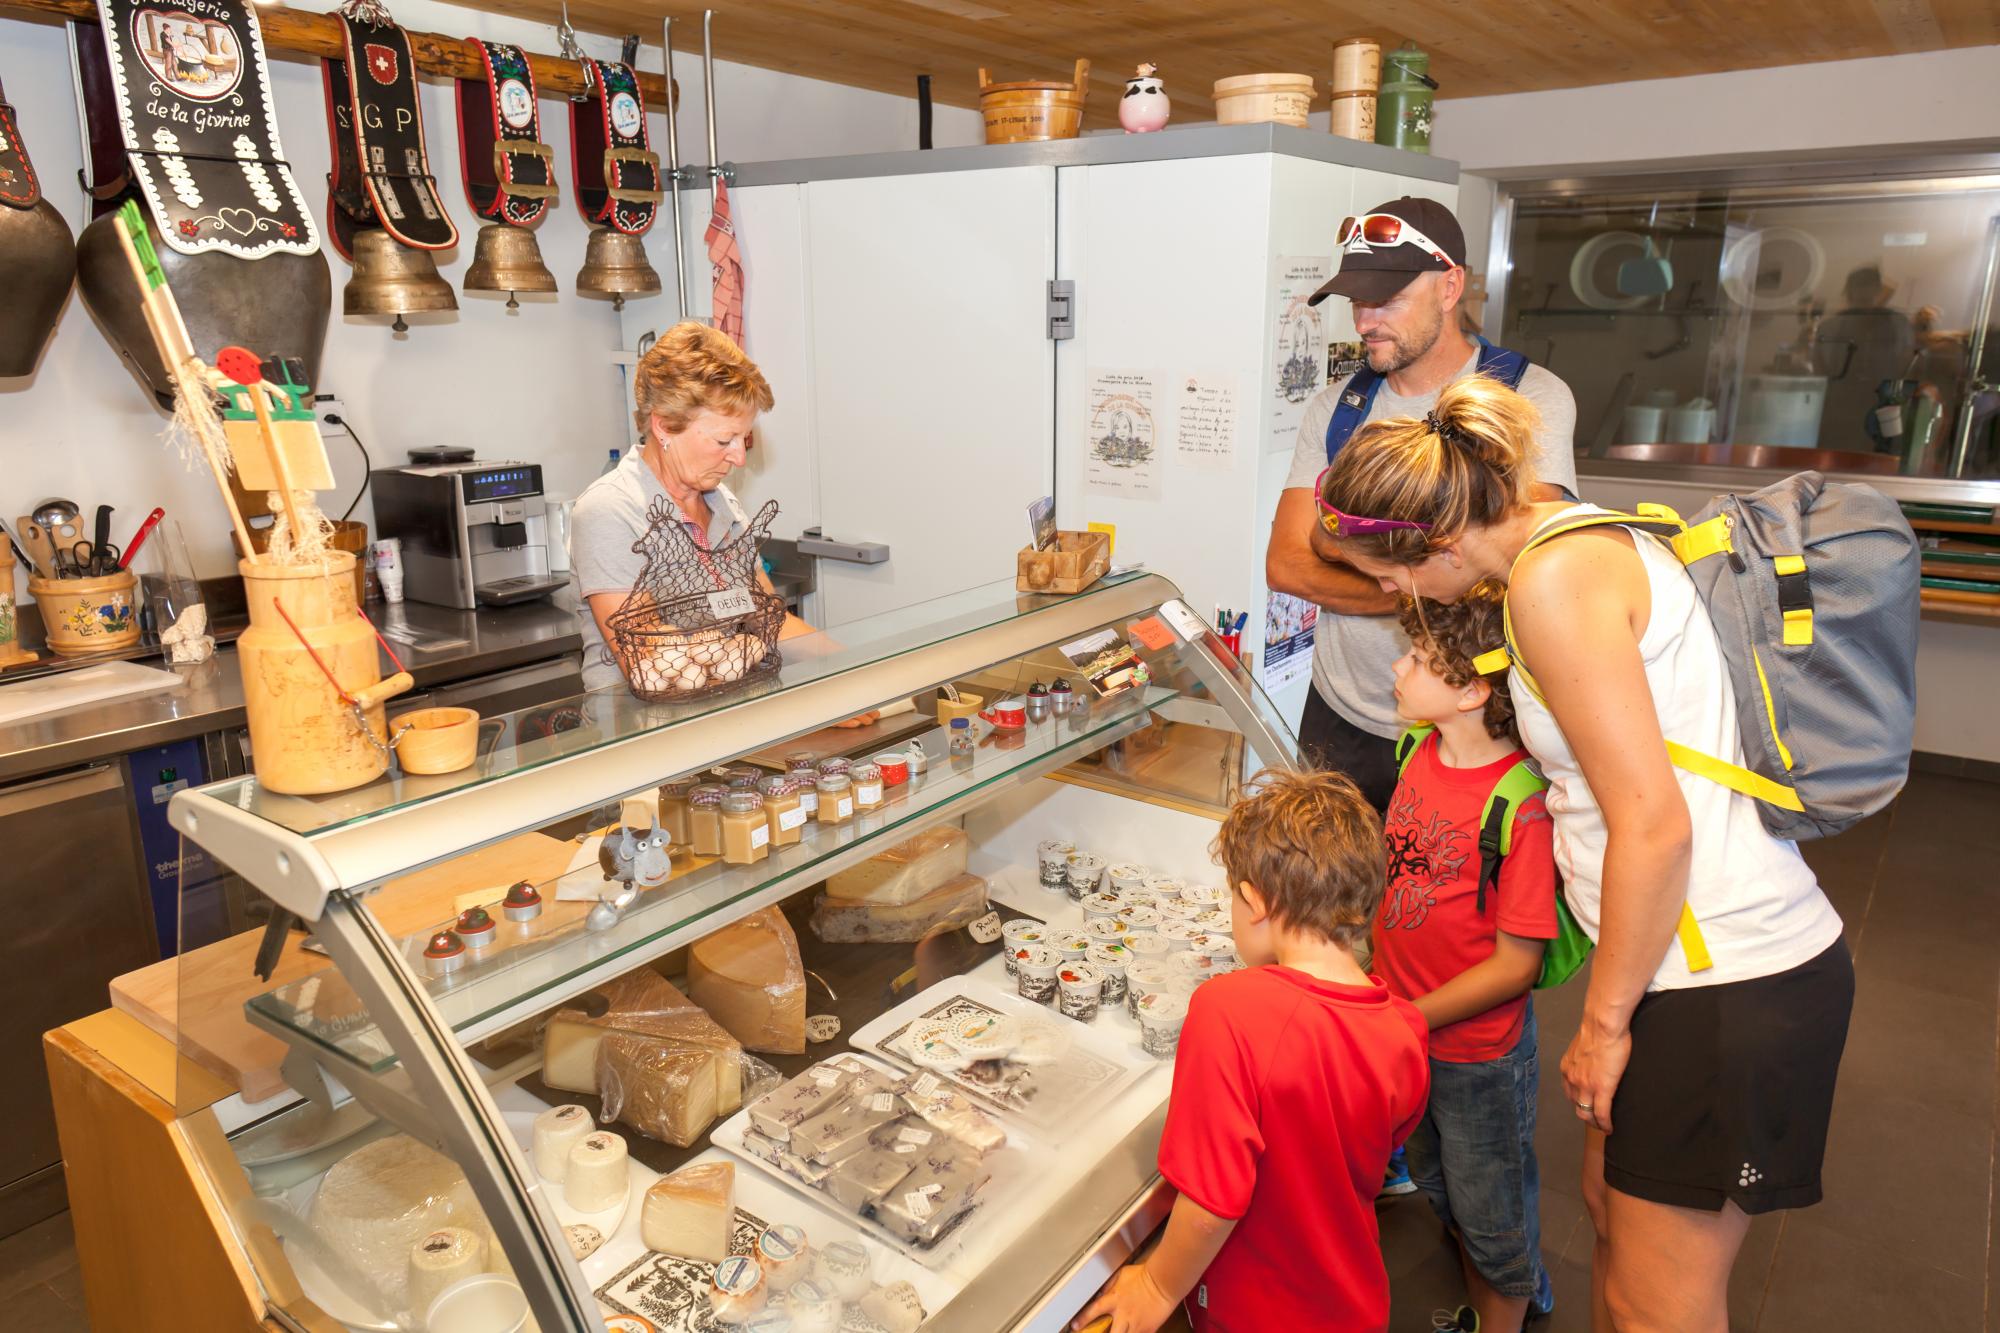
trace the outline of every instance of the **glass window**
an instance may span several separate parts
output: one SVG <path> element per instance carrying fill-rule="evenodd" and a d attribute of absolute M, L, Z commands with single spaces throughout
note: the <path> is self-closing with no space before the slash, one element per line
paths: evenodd
<path fill-rule="evenodd" d="M 2000 402 L 1980 366 L 1992 366 L 1996 246 L 2000 246 L 2000 176 L 1763 187 L 1727 184 L 1517 194 L 1511 230 L 1502 340 L 1560 375 L 1577 398 L 1579 457 L 1966 478 L 2000 478 Z"/>

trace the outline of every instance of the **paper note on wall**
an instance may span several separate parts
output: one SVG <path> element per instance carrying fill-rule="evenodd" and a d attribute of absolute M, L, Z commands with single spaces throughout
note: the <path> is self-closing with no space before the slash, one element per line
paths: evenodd
<path fill-rule="evenodd" d="M 1161 447 L 1154 375 L 1144 371 L 1093 369 L 1089 376 L 1086 464 L 1086 490 L 1089 494 L 1127 499 L 1156 501 L 1160 498 L 1159 473 Z"/>
<path fill-rule="evenodd" d="M 1226 471 L 1234 464 L 1236 451 L 1236 377 L 1223 373 L 1192 373 L 1179 378 L 1175 390 L 1175 460 L 1178 464 L 1211 471 Z"/>
<path fill-rule="evenodd" d="M 1325 256 L 1278 256 L 1273 260 L 1274 320 L 1272 434 L 1267 444 L 1272 453 L 1293 449 L 1306 404 L 1323 386 L 1327 328 L 1322 309 L 1306 302 L 1332 274 L 1332 260 Z"/>
<path fill-rule="evenodd" d="M 1280 591 L 1268 594 L 1260 677 L 1266 691 L 1274 691 L 1309 674 L 1312 660 L 1318 606 Z"/>

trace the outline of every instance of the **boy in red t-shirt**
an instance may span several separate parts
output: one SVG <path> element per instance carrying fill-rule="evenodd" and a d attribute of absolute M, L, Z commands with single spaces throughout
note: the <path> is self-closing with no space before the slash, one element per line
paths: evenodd
<path fill-rule="evenodd" d="M 1380 822 L 1352 782 L 1336 773 L 1264 773 L 1224 820 L 1215 848 L 1232 887 L 1233 938 L 1248 969 L 1210 979 L 1195 991 L 1182 1032 L 1159 1159 L 1160 1172 L 1181 1192 L 1159 1243 L 1145 1259 L 1121 1270 L 1076 1321 L 1077 1327 L 1109 1314 L 1113 1333 L 1153 1333 L 1184 1300 L 1196 1331 L 1226 1333 L 1295 1329 L 1332 1333 L 1374 1333 L 1388 1326 L 1389 1284 L 1379 1247 L 1374 1200 L 1388 1156 L 1420 1119 L 1428 1079 L 1423 1018 L 1362 970 L 1354 955 L 1375 915 L 1383 887 Z"/>
<path fill-rule="evenodd" d="M 1554 1301 L 1539 1249 L 1538 1166 L 1533 1145 L 1539 1058 L 1529 993 L 1539 973 L 1546 942 L 1558 935 L 1552 823 L 1539 792 L 1515 805 L 1509 850 L 1494 880 L 1482 887 L 1481 818 L 1498 782 L 1527 757 L 1515 734 L 1504 677 L 1480 677 L 1471 659 L 1503 639 L 1503 586 L 1489 580 L 1452 606 L 1405 600 L 1401 618 L 1413 646 L 1394 666 L 1399 713 L 1435 729 L 1414 743 L 1387 813 L 1388 883 L 1373 933 L 1373 968 L 1394 995 L 1412 1001 L 1429 1025 L 1430 1099 L 1425 1115 L 1406 1145 L 1409 1174 L 1458 1241 L 1472 1303 L 1454 1313 L 1448 1328 L 1516 1333 L 1531 1308 L 1545 1314 Z"/>

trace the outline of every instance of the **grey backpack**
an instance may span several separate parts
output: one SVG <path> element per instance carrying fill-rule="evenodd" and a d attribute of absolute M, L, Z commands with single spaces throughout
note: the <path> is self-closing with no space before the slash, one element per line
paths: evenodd
<path fill-rule="evenodd" d="M 1746 496 L 1723 494 L 1687 522 L 1667 506 L 1640 504 L 1637 515 L 1608 512 L 1572 515 L 1537 531 L 1524 550 L 1580 528 L 1617 523 L 1663 537 L 1688 570 L 1714 624 L 1732 680 L 1746 764 L 1692 750 L 1666 738 L 1673 764 L 1756 798 L 1764 824 L 1774 835 L 1802 841 L 1837 833 L 1889 804 L 1906 781 L 1913 737 L 1921 552 L 1911 527 L 1894 501 L 1867 485 L 1831 482 L 1805 471 Z M 1509 627 L 1506 655 L 1490 653 L 1478 660 L 1482 672 L 1520 666 Z"/>

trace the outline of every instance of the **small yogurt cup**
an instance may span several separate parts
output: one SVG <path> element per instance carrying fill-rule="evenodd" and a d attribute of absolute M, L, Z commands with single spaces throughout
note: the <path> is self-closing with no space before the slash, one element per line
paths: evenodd
<path fill-rule="evenodd" d="M 1185 995 L 1192 989 L 1195 980 L 1182 969 L 1168 962 L 1152 960 L 1132 963 L 1127 967 L 1127 1008 L 1132 1017 L 1137 1018 L 1139 1001 L 1149 994 L 1162 993 Z"/>
<path fill-rule="evenodd" d="M 1147 867 L 1130 863 L 1121 863 L 1109 867 L 1108 874 L 1112 890 L 1122 893 L 1135 889 L 1142 888 L 1151 874 Z"/>
<path fill-rule="evenodd" d="M 1208 933 L 1191 922 L 1169 920 L 1161 923 L 1155 933 L 1160 938 L 1167 941 L 1175 951 L 1185 951 L 1193 948 L 1195 940 L 1207 938 Z"/>
<path fill-rule="evenodd" d="M 1086 932 L 1093 943 L 1099 944 L 1120 942 L 1133 932 L 1129 923 L 1117 917 L 1092 918 L 1087 924 Z"/>
<path fill-rule="evenodd" d="M 1025 918 L 1008 920 L 1002 927 L 1003 950 L 1001 955 L 1009 976 L 1017 975 L 1015 951 L 1025 944 L 1038 944 L 1042 942 L 1046 928 L 1041 922 Z"/>
<path fill-rule="evenodd" d="M 1060 839 L 1049 839 L 1039 843 L 1037 849 L 1039 881 L 1045 888 L 1067 889 L 1069 859 L 1076 851 L 1074 843 Z"/>
<path fill-rule="evenodd" d="M 1153 907 L 1144 905 L 1122 907 L 1117 915 L 1125 921 L 1134 933 L 1147 932 L 1156 929 L 1163 919 Z"/>
<path fill-rule="evenodd" d="M 1058 1001 L 1060 1011 L 1066 1016 L 1084 1023 L 1094 1022 L 1101 1006 L 1104 983 L 1104 974 L 1087 961 L 1065 963 L 1058 971 Z"/>
<path fill-rule="evenodd" d="M 1154 898 L 1179 898 L 1184 890 L 1183 882 L 1176 877 L 1165 875 L 1151 875 L 1145 882 L 1145 891 Z"/>
<path fill-rule="evenodd" d="M 1155 992 L 1142 997 L 1136 1009 L 1141 1031 L 1141 1046 L 1148 1054 L 1160 1059 L 1173 1058 L 1188 1010 L 1188 998 L 1184 995 L 1166 992 Z"/>
<path fill-rule="evenodd" d="M 1053 1000 L 1057 991 L 1057 974 L 1063 962 L 1062 955 L 1048 945 L 1038 943 L 1023 945 L 1013 951 L 1016 968 L 1017 991 L 1024 998 L 1045 1005 Z"/>
<path fill-rule="evenodd" d="M 1179 950 L 1183 945 L 1165 939 L 1153 931 L 1135 931 L 1121 941 L 1135 959 L 1143 961 L 1158 961 Z"/>
<path fill-rule="evenodd" d="M 1181 888 L 1178 896 L 1183 900 L 1205 908 L 1212 908 L 1226 904 L 1228 897 L 1227 890 L 1217 886 L 1203 885 L 1188 885 Z"/>
<path fill-rule="evenodd" d="M 1079 901 L 1086 895 L 1097 891 L 1103 878 L 1104 864 L 1102 858 L 1082 853 L 1076 853 L 1068 856 L 1066 888 L 1070 898 Z"/>
<path fill-rule="evenodd" d="M 1057 952 L 1067 961 L 1081 961 L 1090 945 L 1095 942 L 1087 932 L 1069 929 L 1057 929 L 1046 932 L 1043 942 Z"/>
<path fill-rule="evenodd" d="M 1115 892 L 1099 891 L 1084 896 L 1079 902 L 1087 920 L 1090 916 L 1108 916 L 1115 915 L 1127 904 L 1127 898 Z"/>
<path fill-rule="evenodd" d="M 1236 947 L 1234 939 L 1224 934 L 1206 933 L 1202 939 L 1190 942 L 1190 953 L 1208 959 L 1211 964 L 1218 964 L 1222 961 L 1236 956 Z"/>
<path fill-rule="evenodd" d="M 1154 901 L 1153 908 L 1164 920 L 1192 920 L 1208 909 L 1178 898 L 1161 898 Z"/>
<path fill-rule="evenodd" d="M 1103 974 L 1104 984 L 1102 999 L 1106 1005 L 1123 1005 L 1127 990 L 1127 968 L 1135 960 L 1129 950 L 1121 943 L 1093 945 L 1086 955 L 1086 961 Z"/>
<path fill-rule="evenodd" d="M 1192 923 L 1208 933 L 1228 935 L 1233 929 L 1233 916 L 1227 908 L 1212 908 L 1203 911 L 1192 919 Z"/>

